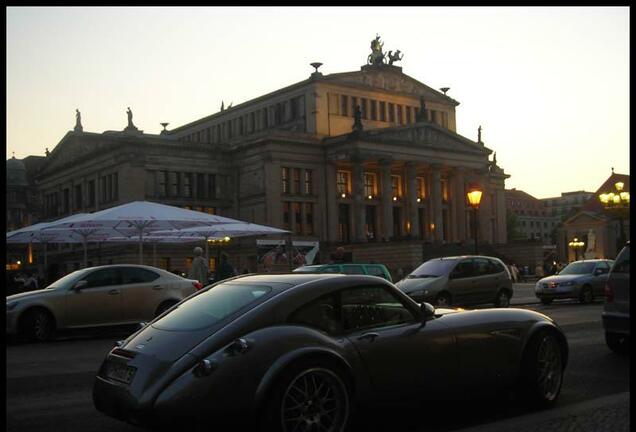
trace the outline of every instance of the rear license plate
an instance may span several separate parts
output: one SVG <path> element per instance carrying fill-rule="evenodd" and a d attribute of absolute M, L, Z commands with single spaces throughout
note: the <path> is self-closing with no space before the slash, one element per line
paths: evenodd
<path fill-rule="evenodd" d="M 132 380 L 137 369 L 117 362 L 107 361 L 104 366 L 104 371 L 103 373 L 105 377 L 110 379 L 129 384 Z"/>

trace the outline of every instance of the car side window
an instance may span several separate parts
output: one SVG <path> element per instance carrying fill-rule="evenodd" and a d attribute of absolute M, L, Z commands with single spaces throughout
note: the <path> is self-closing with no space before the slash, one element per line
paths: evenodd
<path fill-rule="evenodd" d="M 158 279 L 160 275 L 150 270 L 134 267 L 125 267 L 120 269 L 123 284 L 148 283 Z"/>
<path fill-rule="evenodd" d="M 494 273 L 494 269 L 490 261 L 484 258 L 476 258 L 473 260 L 474 264 L 474 272 L 475 276 L 481 276 L 490 274 Z"/>
<path fill-rule="evenodd" d="M 363 269 L 362 266 L 356 265 L 343 265 L 342 268 L 343 268 L 342 272 L 345 274 L 365 274 Z"/>
<path fill-rule="evenodd" d="M 340 273 L 341 271 L 339 266 L 335 266 L 331 265 L 333 266 L 328 266 L 324 267 L 321 271 L 321 273 Z"/>
<path fill-rule="evenodd" d="M 340 311 L 343 330 L 346 332 L 353 332 L 365 329 L 383 327 L 412 322 L 416 319 L 414 315 L 397 296 L 389 292 L 387 288 L 383 286 L 370 286 L 366 287 L 357 287 L 340 291 Z"/>
<path fill-rule="evenodd" d="M 630 273 L 630 248 L 626 247 L 621 252 L 617 258 L 612 269 L 612 273 Z"/>
<path fill-rule="evenodd" d="M 505 269 L 503 265 L 498 261 L 489 259 L 488 261 L 489 261 L 491 265 L 492 273 L 500 273 L 505 271 Z"/>
<path fill-rule="evenodd" d="M 458 279 L 470 277 L 474 276 L 474 273 L 472 260 L 463 260 L 457 264 L 455 268 L 451 271 L 450 277 L 454 279 Z"/>
<path fill-rule="evenodd" d="M 600 269 L 601 273 L 608 273 L 609 271 L 609 265 L 607 262 L 603 261 L 599 262 L 598 261 L 595 271 Z"/>
<path fill-rule="evenodd" d="M 378 266 L 367 266 L 366 269 L 367 269 L 367 273 L 370 275 L 381 277 L 385 279 L 387 279 L 385 274 L 382 268 Z"/>
<path fill-rule="evenodd" d="M 98 270 L 89 274 L 82 279 L 88 281 L 85 287 L 86 289 L 90 288 L 107 286 L 118 285 L 122 282 L 118 272 L 114 267 L 109 269 L 104 269 Z"/>
<path fill-rule="evenodd" d="M 304 325 L 323 331 L 329 334 L 341 333 L 341 326 L 337 318 L 336 313 L 335 294 L 332 293 L 321 297 L 302 306 L 292 313 L 290 315 L 287 320 L 288 323 Z"/>

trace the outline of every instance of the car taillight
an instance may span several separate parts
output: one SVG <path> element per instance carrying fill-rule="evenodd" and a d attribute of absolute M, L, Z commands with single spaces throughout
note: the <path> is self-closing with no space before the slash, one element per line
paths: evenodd
<path fill-rule="evenodd" d="M 612 303 L 614 301 L 613 296 L 613 288 L 611 282 L 608 280 L 605 285 L 604 292 L 606 298 L 606 302 L 608 303 Z"/>
<path fill-rule="evenodd" d="M 200 282 L 196 281 L 197 282 L 192 282 L 194 287 L 197 291 L 203 288 L 203 286 Z"/>

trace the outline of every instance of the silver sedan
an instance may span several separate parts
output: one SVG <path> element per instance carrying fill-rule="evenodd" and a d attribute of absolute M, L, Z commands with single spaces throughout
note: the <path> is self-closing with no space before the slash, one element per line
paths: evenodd
<path fill-rule="evenodd" d="M 7 296 L 7 334 L 19 334 L 40 341 L 51 339 L 58 330 L 133 324 L 143 321 L 149 321 L 202 287 L 198 281 L 184 278 L 155 267 L 137 265 L 108 265 L 78 270 L 63 277 L 44 289 Z"/>
<path fill-rule="evenodd" d="M 595 260 L 584 260 L 572 262 L 557 274 L 539 280 L 535 286 L 535 295 L 540 299 L 543 304 L 549 304 L 555 299 L 563 299 L 572 298 L 577 299 L 582 303 L 589 303 L 593 301 L 594 297 L 600 297 L 604 296 L 604 288 L 610 268 L 613 263 L 612 260 L 599 259 Z"/>

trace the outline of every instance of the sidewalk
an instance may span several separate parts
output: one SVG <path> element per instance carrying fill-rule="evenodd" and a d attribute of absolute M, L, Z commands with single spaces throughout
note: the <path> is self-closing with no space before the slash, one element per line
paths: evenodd
<path fill-rule="evenodd" d="M 629 413 L 629 406 L 630 392 L 624 392 L 578 403 L 546 410 L 510 419 L 474 427 L 459 430 L 455 432 L 589 432 L 626 432 L 630 430 Z"/>

